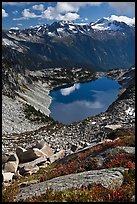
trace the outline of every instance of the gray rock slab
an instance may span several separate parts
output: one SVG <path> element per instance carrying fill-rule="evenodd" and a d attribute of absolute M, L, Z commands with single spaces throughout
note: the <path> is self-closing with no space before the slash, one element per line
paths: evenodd
<path fill-rule="evenodd" d="M 123 150 L 127 153 L 131 154 L 135 154 L 135 147 L 121 146 L 117 146 L 117 148 Z"/>
<path fill-rule="evenodd" d="M 37 165 L 39 165 L 46 162 L 47 160 L 47 156 L 43 156 L 39 158 L 38 158 L 33 161 L 20 164 L 19 163 L 19 167 L 27 166 L 25 167 L 29 166 L 32 166 L 33 167 Z"/>
<path fill-rule="evenodd" d="M 118 188 L 122 185 L 123 181 L 123 176 L 121 172 L 116 169 L 102 169 L 100 170 L 95 170 L 83 172 L 75 174 L 71 174 L 54 178 L 50 180 L 42 182 L 22 188 L 19 193 L 16 197 L 15 201 L 24 200 L 30 198 L 31 198 L 34 196 L 38 196 L 44 193 L 46 193 L 46 189 L 48 189 L 50 188 L 56 191 L 61 191 L 67 189 L 69 189 L 75 187 L 87 186 L 90 184 L 100 184 L 106 188 L 109 189 L 114 189 Z"/>

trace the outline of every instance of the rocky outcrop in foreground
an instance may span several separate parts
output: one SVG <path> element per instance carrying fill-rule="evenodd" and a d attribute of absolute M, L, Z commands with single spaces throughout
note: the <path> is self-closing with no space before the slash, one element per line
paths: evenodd
<path fill-rule="evenodd" d="M 83 172 L 75 174 L 71 174 L 55 178 L 52 179 L 48 181 L 42 182 L 37 184 L 33 184 L 27 187 L 22 188 L 20 192 L 17 196 L 15 201 L 23 200 L 32 198 L 35 194 L 35 196 L 39 196 L 45 193 L 46 189 L 52 189 L 56 191 L 61 191 L 65 190 L 69 188 L 74 188 L 83 186 L 87 186 L 90 184 L 100 184 L 106 188 L 109 189 L 116 189 L 120 187 L 122 185 L 123 181 L 123 176 L 121 172 L 122 171 L 126 171 L 129 169 L 116 168 L 113 169 L 109 169 L 95 170 Z"/>
<path fill-rule="evenodd" d="M 116 130 L 112 130 L 111 138 L 113 134 L 114 140 L 108 139 L 100 142 L 93 146 L 88 146 L 79 150 L 75 148 L 75 152 L 66 156 L 64 154 L 64 150 L 60 150 L 59 152 L 55 152 L 45 141 L 38 142 L 33 148 L 25 149 L 19 147 L 16 149 L 16 153 L 13 153 L 8 156 L 3 154 L 3 199 L 12 198 L 12 201 L 16 202 L 21 201 L 32 201 L 36 199 L 37 203 L 45 194 L 45 199 L 48 192 L 54 192 L 54 194 L 64 192 L 71 190 L 71 194 L 73 195 L 74 189 L 79 189 L 84 188 L 91 189 L 97 186 L 101 186 L 106 193 L 112 193 L 112 198 L 108 198 L 112 201 L 116 199 L 114 196 L 119 195 L 119 191 L 121 192 L 123 197 L 116 197 L 118 201 L 123 201 L 123 199 L 130 201 L 134 200 L 134 193 L 135 153 L 135 137 L 134 133 L 129 131 L 123 137 L 122 132 Z M 99 187 L 94 189 L 98 191 Z M 102 200 L 103 199 L 103 192 L 102 195 Z M 52 195 L 50 199 L 52 201 Z M 72 148 L 74 151 L 74 146 Z"/>
<path fill-rule="evenodd" d="M 14 178 L 26 175 L 30 175 L 37 172 L 41 166 L 44 167 L 48 167 L 46 166 L 53 162 L 64 157 L 64 151 L 63 149 L 58 152 L 55 153 L 53 149 L 44 141 L 41 141 L 37 143 L 36 146 L 31 148 L 25 149 L 21 147 L 17 147 L 15 153 L 5 154 L 3 151 L 2 157 L 3 173 L 2 171 L 3 177 L 3 182 L 5 183 L 10 181 Z"/>

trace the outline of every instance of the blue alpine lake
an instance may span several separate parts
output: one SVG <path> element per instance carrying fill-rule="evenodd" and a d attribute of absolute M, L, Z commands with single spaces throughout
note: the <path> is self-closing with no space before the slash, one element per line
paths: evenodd
<path fill-rule="evenodd" d="M 52 101 L 50 106 L 49 108 L 51 112 L 50 116 L 56 121 L 60 122 L 64 124 L 69 124 L 73 122 L 82 120 L 90 116 L 94 116 L 102 112 L 106 111 L 109 106 L 114 101 L 117 99 L 120 86 L 116 81 L 105 77 L 102 77 L 98 79 L 97 80 L 83 83 L 76 83 L 69 87 L 62 88 L 56 89 L 51 91 L 49 95 L 52 97 Z"/>

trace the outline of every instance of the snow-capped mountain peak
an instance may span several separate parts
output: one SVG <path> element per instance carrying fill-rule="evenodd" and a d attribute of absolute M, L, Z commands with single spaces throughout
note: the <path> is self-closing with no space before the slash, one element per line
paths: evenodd
<path fill-rule="evenodd" d="M 100 31 L 122 31 L 122 32 L 129 29 L 135 25 L 135 19 L 133 18 L 134 19 L 124 16 L 120 16 L 112 15 L 112 16 L 99 19 L 96 21 L 89 24 L 85 24 L 70 22 L 72 21 L 60 21 L 54 22 L 50 24 L 45 24 L 41 25 L 31 26 L 28 28 L 21 31 L 19 28 L 19 30 L 14 28 L 9 30 L 14 34 L 19 33 L 21 32 L 26 34 L 25 35 L 31 36 L 35 35 L 35 34 L 39 36 L 47 34 L 47 35 L 52 37 L 57 36 L 61 37 L 65 35 L 67 35 L 79 33 L 87 35 L 89 35 L 91 34 L 93 30 Z"/>
<path fill-rule="evenodd" d="M 135 24 L 135 18 L 130 18 L 126 16 L 121 16 L 111 15 L 111 17 L 107 19 L 110 21 L 114 21 L 123 22 L 128 25 L 130 26 L 134 26 Z"/>
<path fill-rule="evenodd" d="M 110 30 L 115 31 L 124 29 L 128 26 L 134 26 L 135 22 L 135 18 L 132 18 L 134 19 L 124 16 L 119 16 L 113 15 L 110 17 L 105 17 L 97 20 L 96 22 L 92 23 L 91 22 L 91 27 L 95 30 Z"/>

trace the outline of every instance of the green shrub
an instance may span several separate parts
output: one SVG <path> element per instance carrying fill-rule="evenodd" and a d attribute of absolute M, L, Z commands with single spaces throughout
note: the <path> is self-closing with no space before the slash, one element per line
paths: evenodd
<path fill-rule="evenodd" d="M 25 114 L 25 117 L 29 120 L 33 122 L 43 123 L 46 122 L 50 122 L 55 123 L 55 121 L 49 116 L 47 116 L 39 110 L 36 110 L 33 106 L 26 104 L 25 104 L 23 109 Z"/>

